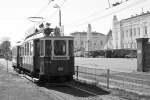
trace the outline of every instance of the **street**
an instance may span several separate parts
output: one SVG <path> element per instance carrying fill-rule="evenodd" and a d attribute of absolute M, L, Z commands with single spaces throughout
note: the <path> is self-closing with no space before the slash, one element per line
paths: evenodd
<path fill-rule="evenodd" d="M 0 59 L 0 96 L 1 100 L 88 100 L 94 100 L 92 99 L 99 100 L 127 100 L 116 96 L 114 96 L 103 90 L 98 88 L 91 88 L 91 90 L 89 86 L 82 84 L 84 85 L 79 85 L 79 82 L 75 87 L 75 84 L 73 84 L 73 86 L 53 86 L 48 86 L 42 87 L 44 86 L 39 86 L 23 77 L 22 77 L 19 75 L 14 71 L 13 70 L 11 66 L 11 62 L 9 60 L 8 63 L 8 73 L 7 70 L 6 62 L 4 59 Z M 95 95 L 91 94 L 94 90 L 95 91 L 94 94 Z M 90 92 L 86 92 L 90 90 L 92 91 Z M 84 89 L 88 89 L 86 90 L 82 90 Z M 83 89 L 81 89 L 82 86 Z"/>

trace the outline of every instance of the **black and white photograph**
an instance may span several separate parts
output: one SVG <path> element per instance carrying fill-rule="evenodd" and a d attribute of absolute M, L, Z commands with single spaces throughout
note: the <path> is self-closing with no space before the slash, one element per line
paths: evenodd
<path fill-rule="evenodd" d="M 1 0 L 0 3 L 0 75 L 0 100 L 150 100 L 150 0 Z"/>

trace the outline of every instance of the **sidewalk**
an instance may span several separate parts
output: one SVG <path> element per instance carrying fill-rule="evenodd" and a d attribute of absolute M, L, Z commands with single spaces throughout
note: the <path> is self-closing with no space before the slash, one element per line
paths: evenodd
<path fill-rule="evenodd" d="M 19 76 L 14 72 L 13 71 L 9 65 L 9 71 L 8 73 L 6 69 L 1 63 L 0 68 L 0 100 L 55 100 L 52 98 L 48 95 L 47 95 L 42 91 L 38 89 L 36 85 L 23 78 L 22 78 Z"/>

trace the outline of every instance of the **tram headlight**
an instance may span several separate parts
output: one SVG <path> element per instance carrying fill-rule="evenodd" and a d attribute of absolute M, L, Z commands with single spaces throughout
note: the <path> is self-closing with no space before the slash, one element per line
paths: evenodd
<path fill-rule="evenodd" d="M 58 66 L 57 70 L 59 71 L 63 71 L 65 69 L 63 67 L 59 66 Z"/>

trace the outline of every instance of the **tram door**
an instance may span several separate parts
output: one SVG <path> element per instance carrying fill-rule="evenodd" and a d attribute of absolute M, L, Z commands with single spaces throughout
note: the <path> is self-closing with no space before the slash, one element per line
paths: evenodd
<path fill-rule="evenodd" d="M 40 75 L 43 74 L 49 73 L 48 72 L 48 70 L 51 70 L 49 69 L 51 58 L 51 51 L 52 49 L 51 44 L 51 40 L 47 40 L 43 39 L 44 40 L 40 40 Z"/>
<path fill-rule="evenodd" d="M 34 65 L 34 69 L 35 73 L 39 73 L 40 69 L 40 65 L 39 67 L 40 63 L 40 41 L 41 40 L 37 39 L 35 40 L 34 41 L 34 56 L 33 54 L 34 58 L 33 56 L 34 60 L 34 64 L 32 65 Z"/>

